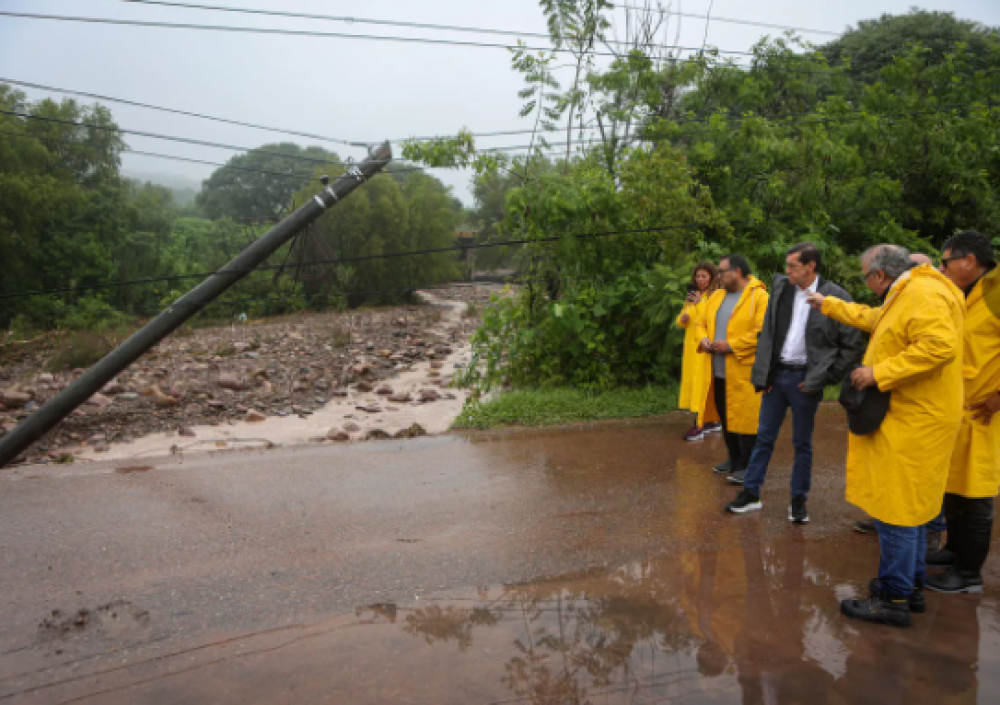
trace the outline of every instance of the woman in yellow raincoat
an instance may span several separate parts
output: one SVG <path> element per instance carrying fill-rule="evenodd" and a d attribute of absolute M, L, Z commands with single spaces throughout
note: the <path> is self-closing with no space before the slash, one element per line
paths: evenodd
<path fill-rule="evenodd" d="M 701 440 L 705 434 L 720 431 L 721 427 L 717 418 L 704 418 L 704 408 L 711 374 L 709 357 L 698 353 L 700 339 L 697 333 L 698 323 L 702 319 L 707 301 L 718 287 L 716 267 L 711 262 L 703 261 L 694 268 L 688 288 L 688 294 L 682 310 L 675 323 L 686 330 L 683 347 L 682 370 L 678 408 L 697 413 L 695 424 L 684 435 L 684 440 L 691 441 Z"/>
<path fill-rule="evenodd" d="M 988 237 L 975 231 L 967 231 L 954 236 L 944 244 L 941 270 L 956 286 L 967 294 L 963 341 L 964 408 L 956 443 L 951 458 L 944 503 L 947 526 L 947 542 L 944 548 L 927 556 L 928 567 L 948 567 L 946 573 L 926 577 L 926 586 L 935 591 L 948 593 L 981 592 L 983 584 L 981 570 L 990 550 L 995 498 L 1000 487 L 1000 418 L 993 416 L 1000 408 L 1000 273 L 995 267 L 995 251 Z"/>
<path fill-rule="evenodd" d="M 877 245 L 862 256 L 862 276 L 870 289 L 885 300 L 881 308 L 872 308 L 810 293 L 810 305 L 819 306 L 824 315 L 872 334 L 862 365 L 850 375 L 857 388 L 875 387 L 890 394 L 889 408 L 879 427 L 867 435 L 849 435 L 846 475 L 846 499 L 874 517 L 878 529 L 881 553 L 878 577 L 867 600 L 843 600 L 840 609 L 849 617 L 900 627 L 911 626 L 910 600 L 918 600 L 924 569 L 924 525 L 940 513 L 951 456 L 962 415 L 962 331 L 965 308 L 964 295 L 950 280 L 927 264 L 912 268 L 906 249 L 892 245 Z"/>

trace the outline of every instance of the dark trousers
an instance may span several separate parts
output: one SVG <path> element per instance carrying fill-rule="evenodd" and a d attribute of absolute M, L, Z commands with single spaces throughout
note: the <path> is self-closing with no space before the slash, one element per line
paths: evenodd
<path fill-rule="evenodd" d="M 806 496 L 810 491 L 813 453 L 812 440 L 815 418 L 823 394 L 806 394 L 797 386 L 805 380 L 805 370 L 793 370 L 779 369 L 771 390 L 763 395 L 757 438 L 747 469 L 744 487 L 758 494 L 763 484 L 776 441 L 788 409 L 792 410 L 793 426 L 794 465 L 791 480 L 791 495 L 796 496 Z"/>
<path fill-rule="evenodd" d="M 980 578 L 980 571 L 989 553 L 994 513 L 994 501 L 992 497 L 982 498 L 969 498 L 954 494 L 945 493 L 944 508 L 947 526 L 947 538 L 946 547 L 956 555 L 955 567 L 963 573 Z"/>
<path fill-rule="evenodd" d="M 743 434 L 731 433 L 728 428 L 726 398 L 726 382 L 725 378 L 714 377 L 714 401 L 721 420 L 724 439 L 729 453 L 731 464 L 731 472 L 745 470 L 749 462 L 757 438 L 756 434 Z"/>

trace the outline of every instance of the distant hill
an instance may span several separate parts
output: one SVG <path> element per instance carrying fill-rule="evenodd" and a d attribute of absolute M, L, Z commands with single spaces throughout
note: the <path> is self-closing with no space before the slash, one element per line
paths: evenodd
<path fill-rule="evenodd" d="M 201 188 L 201 181 L 174 174 L 139 172 L 123 169 L 122 172 L 125 177 L 144 183 L 149 182 L 168 188 L 173 192 L 175 204 L 182 207 L 194 202 L 195 197 Z"/>

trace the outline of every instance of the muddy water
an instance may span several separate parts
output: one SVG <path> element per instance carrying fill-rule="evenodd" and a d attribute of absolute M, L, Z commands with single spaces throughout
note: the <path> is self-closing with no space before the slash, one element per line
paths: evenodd
<path fill-rule="evenodd" d="M 849 531 L 856 512 L 843 502 L 844 422 L 836 409 L 819 416 L 810 525 L 791 526 L 785 517 L 791 456 L 787 437 L 779 445 L 764 494 L 764 512 L 744 517 L 725 516 L 721 506 L 735 492 L 709 469 L 723 451 L 718 438 L 695 444 L 679 442 L 688 420 L 423 440 L 411 442 L 168 459 L 143 472 L 116 474 L 113 464 L 82 466 L 3 481 L 0 495 L 3 589 L 0 607 L 0 703 L 731 703 L 791 705 L 801 703 L 1000 703 L 1000 559 L 989 559 L 983 596 L 928 595 L 928 613 L 915 616 L 912 630 L 898 630 L 848 621 L 839 614 L 838 600 L 859 594 L 875 572 L 876 540 Z M 75 624 L 83 599 L 94 606 L 83 625 Z"/>

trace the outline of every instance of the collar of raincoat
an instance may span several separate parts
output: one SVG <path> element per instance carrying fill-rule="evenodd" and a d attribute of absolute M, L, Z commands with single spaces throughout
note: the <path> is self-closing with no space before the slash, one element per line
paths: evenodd
<path fill-rule="evenodd" d="M 929 264 L 924 264 L 909 269 L 896 279 L 885 294 L 885 301 L 889 302 L 889 296 L 901 292 L 910 281 L 923 278 L 931 278 L 943 283 L 951 294 L 960 304 L 964 312 L 966 305 L 966 296 L 951 280 L 938 270 Z"/>

